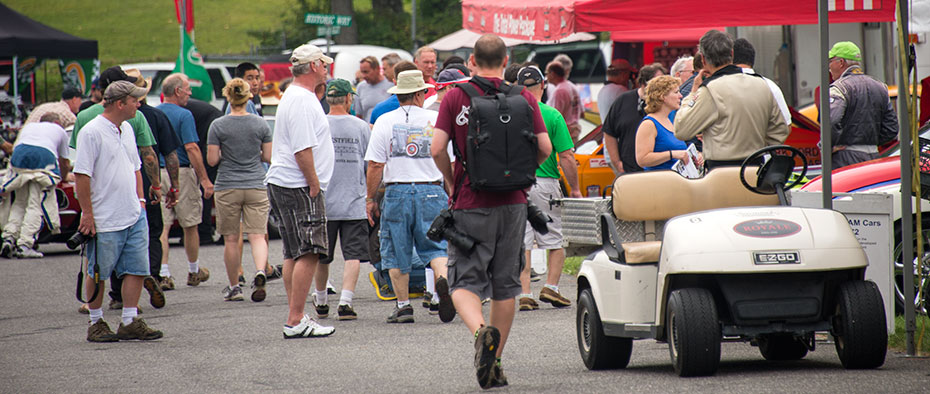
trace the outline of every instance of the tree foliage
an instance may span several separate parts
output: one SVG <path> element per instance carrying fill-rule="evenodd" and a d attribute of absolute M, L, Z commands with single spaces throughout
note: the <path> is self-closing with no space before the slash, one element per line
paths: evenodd
<path fill-rule="evenodd" d="M 412 49 L 411 30 L 410 0 L 376 0 L 366 1 L 354 0 L 354 7 L 337 3 L 338 13 L 353 12 L 353 27 L 357 29 L 358 42 L 352 42 L 352 37 L 339 37 L 336 42 L 348 44 L 354 43 L 408 49 Z M 329 0 L 295 0 L 294 5 L 282 12 L 280 27 L 262 31 L 250 31 L 249 35 L 259 40 L 261 46 L 273 52 L 274 48 L 286 47 L 291 48 L 316 38 L 316 27 L 304 24 L 304 15 L 309 12 L 314 13 L 332 13 L 334 8 Z M 460 1 L 456 0 L 419 0 L 416 2 L 417 22 L 416 38 L 420 46 L 460 29 L 462 17 Z"/>

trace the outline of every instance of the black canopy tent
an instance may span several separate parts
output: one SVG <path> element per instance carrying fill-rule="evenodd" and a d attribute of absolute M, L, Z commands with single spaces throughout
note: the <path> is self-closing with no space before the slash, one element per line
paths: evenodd
<path fill-rule="evenodd" d="M 27 57 L 48 58 L 76 58 L 93 59 L 98 57 L 98 41 L 80 38 L 47 26 L 19 13 L 0 3 L 0 59 L 12 59 L 12 79 L 13 95 L 18 97 L 18 89 L 17 66 L 19 58 Z"/>

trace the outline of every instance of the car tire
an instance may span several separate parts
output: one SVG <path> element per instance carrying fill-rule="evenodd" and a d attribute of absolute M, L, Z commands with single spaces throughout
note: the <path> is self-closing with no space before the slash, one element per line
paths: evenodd
<path fill-rule="evenodd" d="M 903 245 L 902 238 L 902 228 L 900 220 L 894 226 L 895 246 L 893 253 L 894 259 L 893 277 L 895 292 L 895 314 L 904 314 L 904 266 L 901 257 Z M 921 281 L 917 275 L 917 261 L 914 261 L 914 268 L 915 272 L 914 281 L 915 312 L 926 315 L 930 309 L 925 300 L 920 300 L 916 298 L 920 291 L 920 285 L 924 286 L 924 294 L 930 291 L 930 281 L 925 280 Z M 924 239 L 930 238 L 930 218 L 927 218 L 928 213 L 924 213 L 922 223 L 922 230 Z M 927 263 L 930 258 L 930 251 L 925 247 L 924 252 L 923 277 L 930 276 L 930 264 Z M 916 254 L 916 226 L 915 224 L 913 246 Z"/>
<path fill-rule="evenodd" d="M 857 280 L 844 283 L 840 286 L 837 296 L 836 312 L 833 318 L 833 334 L 837 353 L 845 369 L 866 369 L 877 368 L 883 364 L 886 356 L 888 337 L 886 323 L 885 312 L 880 292 L 875 282 Z"/>
<path fill-rule="evenodd" d="M 676 373 L 680 376 L 684 377 L 713 375 L 717 370 L 719 364 L 721 351 L 721 331 L 715 302 L 712 294 L 708 290 L 700 288 L 687 288 L 674 291 L 670 294 L 667 306 L 666 316 L 667 338 L 670 356 Z"/>
<path fill-rule="evenodd" d="M 604 333 L 591 289 L 583 289 L 579 296 L 576 317 L 576 330 L 579 350 L 585 366 L 590 370 L 600 370 L 625 368 L 630 361 L 632 350 L 632 338 L 608 337 Z"/>
<path fill-rule="evenodd" d="M 797 338 L 792 334 L 771 334 L 762 336 L 758 340 L 759 348 L 762 355 L 766 360 L 773 361 L 788 361 L 799 360 L 805 357 L 808 352 L 808 347 L 802 340 Z"/>

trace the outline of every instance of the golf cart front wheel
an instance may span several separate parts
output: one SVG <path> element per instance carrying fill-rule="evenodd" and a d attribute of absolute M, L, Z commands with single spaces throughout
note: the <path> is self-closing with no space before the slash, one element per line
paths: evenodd
<path fill-rule="evenodd" d="M 886 356 L 888 335 L 886 325 L 885 312 L 880 291 L 874 282 L 857 280 L 844 283 L 839 288 L 837 299 L 836 312 L 833 318 L 833 333 L 836 349 L 843 366 L 847 369 L 866 369 L 877 368 L 883 364 Z"/>
<path fill-rule="evenodd" d="M 584 289 L 579 296 L 576 320 L 576 329 L 580 354 L 586 367 L 591 370 L 599 370 L 624 368 L 628 365 L 632 351 L 632 338 L 608 337 L 604 333 L 591 289 Z"/>
<path fill-rule="evenodd" d="M 713 296 L 708 290 L 700 288 L 689 288 L 672 291 L 668 299 L 666 324 L 668 335 L 669 353 L 676 372 L 681 377 L 714 375 L 719 365 L 721 348 L 721 333 L 716 306 Z"/>

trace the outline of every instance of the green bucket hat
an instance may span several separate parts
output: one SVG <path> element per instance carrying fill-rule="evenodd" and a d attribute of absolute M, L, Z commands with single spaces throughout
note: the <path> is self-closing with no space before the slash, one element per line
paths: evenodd
<path fill-rule="evenodd" d="M 837 42 L 828 53 L 829 58 L 837 57 L 849 60 L 856 61 L 861 61 L 861 52 L 858 46 L 851 42 L 847 41 Z"/>
<path fill-rule="evenodd" d="M 355 90 L 351 84 L 351 83 L 346 80 L 337 78 L 332 80 L 327 84 L 326 91 L 326 97 L 341 97 L 345 96 L 349 94 L 356 94 Z"/>

